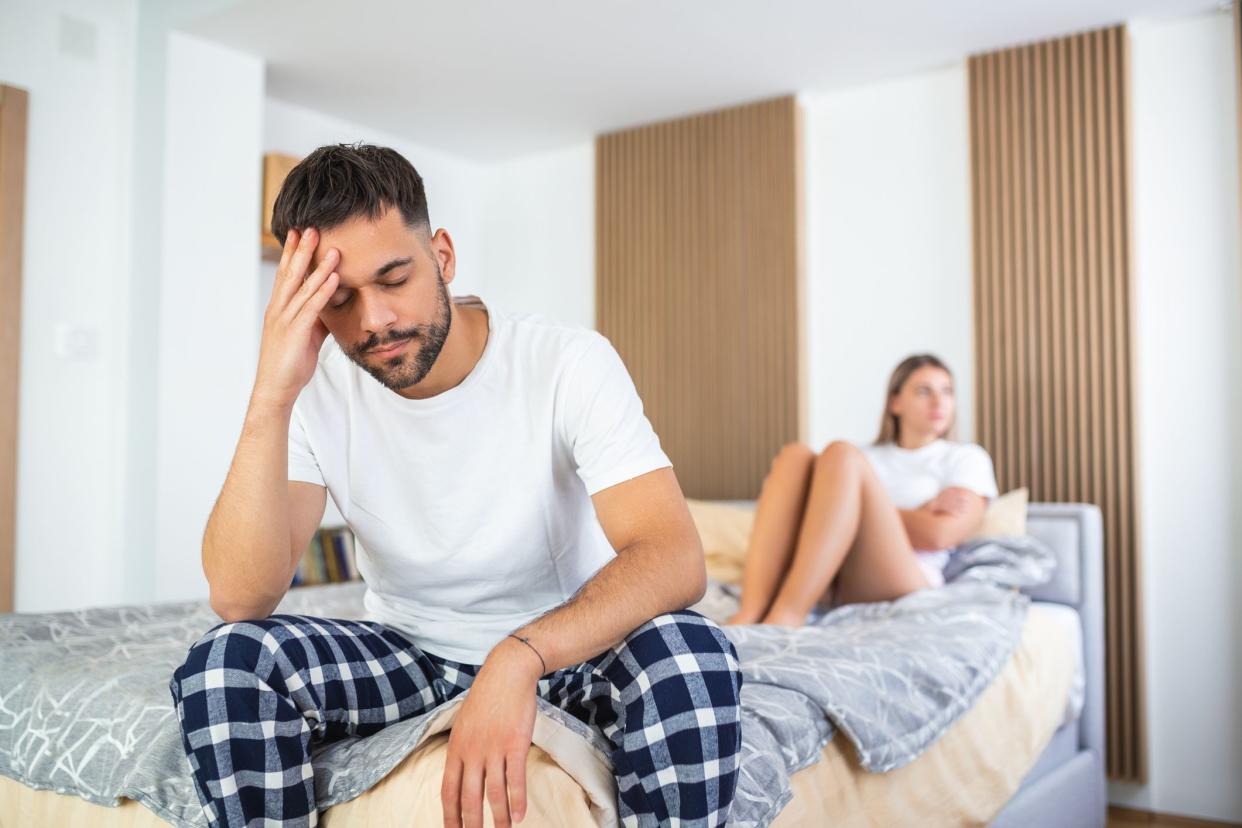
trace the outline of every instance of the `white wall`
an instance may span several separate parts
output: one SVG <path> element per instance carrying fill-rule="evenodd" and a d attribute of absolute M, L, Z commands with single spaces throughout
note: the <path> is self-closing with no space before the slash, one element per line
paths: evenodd
<path fill-rule="evenodd" d="M 969 191 L 967 91 L 964 65 L 959 65 L 895 81 L 825 94 L 802 95 L 805 120 L 807 279 L 806 317 L 809 420 L 806 436 L 815 447 L 837 438 L 870 442 L 878 430 L 888 375 L 901 359 L 912 353 L 932 351 L 946 361 L 955 374 L 960 439 L 971 440 L 973 433 L 973 354 L 971 300 L 971 210 Z"/>
<path fill-rule="evenodd" d="M 258 307 L 260 182 L 258 172 L 262 149 L 264 66 L 260 59 L 175 31 L 168 38 L 163 201 L 163 261 L 158 323 L 151 344 L 158 344 L 156 546 L 154 600 L 206 598 L 207 588 L 200 561 L 202 531 L 226 475 L 242 425 L 258 357 Z"/>
<path fill-rule="evenodd" d="M 116 488 L 116 497 L 124 502 L 116 511 L 123 525 L 114 568 L 123 573 L 124 590 L 120 600 L 131 603 L 150 600 L 156 593 L 157 545 L 157 431 L 159 351 L 155 341 L 164 276 L 164 193 L 167 72 L 170 32 L 190 21 L 236 3 L 241 0 L 138 0 L 134 57 L 130 83 L 134 100 L 130 156 L 138 162 L 130 164 L 130 262 L 127 285 L 117 284 L 117 291 L 128 291 L 128 328 L 125 346 L 125 378 L 115 388 L 124 389 L 124 434 L 117 439 L 117 446 L 124 446 L 124 483 Z"/>
<path fill-rule="evenodd" d="M 487 166 L 486 171 L 487 196 L 482 209 L 487 296 L 508 311 L 538 313 L 568 323 L 591 327 L 595 325 L 595 193 L 594 142 L 588 141 L 561 149 Z"/>
<path fill-rule="evenodd" d="M 1215 13 L 1183 20 L 1131 24 L 1135 291 L 1137 344 L 1140 529 L 1142 540 L 1150 780 L 1145 790 L 1113 785 L 1111 799 L 1160 811 L 1242 822 L 1242 629 L 1242 329 L 1242 273 L 1239 266 L 1239 193 L 1233 56 L 1228 14 Z"/>
<path fill-rule="evenodd" d="M 38 4 L 0 1 L 0 81 L 29 91 L 18 434 L 16 608 L 23 612 L 119 601 L 125 592 L 121 511 L 124 500 L 126 414 L 125 359 L 128 334 L 129 236 L 133 54 L 137 7 L 132 0 L 85 1 L 55 0 Z M 56 351 L 57 331 L 69 325 L 85 338 L 86 351 L 75 356 Z"/>

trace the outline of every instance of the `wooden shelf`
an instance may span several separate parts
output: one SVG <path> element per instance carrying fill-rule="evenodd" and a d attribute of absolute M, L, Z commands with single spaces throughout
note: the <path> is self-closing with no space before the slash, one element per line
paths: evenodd
<path fill-rule="evenodd" d="M 263 209 L 261 217 L 261 253 L 264 260 L 279 261 L 283 245 L 283 240 L 278 240 L 272 235 L 270 223 L 274 202 L 287 175 L 302 159 L 298 157 L 277 153 L 266 153 L 263 159 Z"/>

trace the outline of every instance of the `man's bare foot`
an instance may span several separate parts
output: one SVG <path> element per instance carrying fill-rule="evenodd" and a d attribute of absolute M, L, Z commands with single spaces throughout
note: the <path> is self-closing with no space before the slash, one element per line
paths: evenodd
<path fill-rule="evenodd" d="M 746 625 L 759 623 L 760 619 L 758 615 L 748 612 L 739 611 L 724 622 L 724 625 Z"/>

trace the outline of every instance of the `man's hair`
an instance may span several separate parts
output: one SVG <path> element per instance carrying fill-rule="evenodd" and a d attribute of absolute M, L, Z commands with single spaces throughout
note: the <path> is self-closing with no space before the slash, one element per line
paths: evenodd
<path fill-rule="evenodd" d="M 396 151 L 385 147 L 358 143 L 329 145 L 318 148 L 293 168 L 286 178 L 274 202 L 271 223 L 273 235 L 283 244 L 291 227 L 300 230 L 313 226 L 321 230 L 330 229 L 358 216 L 377 221 L 389 208 L 399 210 L 408 227 L 430 228 L 423 180 L 411 163 Z"/>

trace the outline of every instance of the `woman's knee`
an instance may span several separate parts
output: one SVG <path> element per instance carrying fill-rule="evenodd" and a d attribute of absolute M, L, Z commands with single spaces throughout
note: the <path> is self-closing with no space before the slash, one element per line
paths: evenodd
<path fill-rule="evenodd" d="M 859 464 L 863 459 L 862 451 L 856 445 L 844 440 L 833 440 L 824 449 L 815 459 L 816 465 L 821 466 L 833 465 L 838 466 L 844 465 L 854 466 Z"/>
<path fill-rule="evenodd" d="M 815 452 L 806 444 L 799 442 L 792 442 L 783 446 L 774 457 L 772 464 L 772 471 L 785 468 L 800 470 L 806 470 L 815 459 Z"/>

